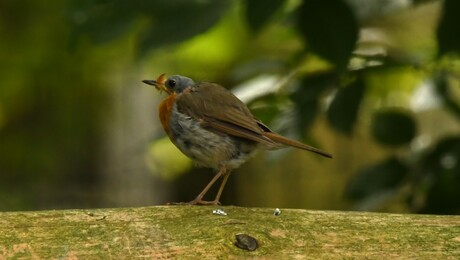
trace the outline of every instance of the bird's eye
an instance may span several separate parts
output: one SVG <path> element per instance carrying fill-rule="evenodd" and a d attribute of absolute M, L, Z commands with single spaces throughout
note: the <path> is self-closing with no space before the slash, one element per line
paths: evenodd
<path fill-rule="evenodd" d="M 169 79 L 167 82 L 168 86 L 172 88 L 176 86 L 176 81 L 172 79 Z"/>

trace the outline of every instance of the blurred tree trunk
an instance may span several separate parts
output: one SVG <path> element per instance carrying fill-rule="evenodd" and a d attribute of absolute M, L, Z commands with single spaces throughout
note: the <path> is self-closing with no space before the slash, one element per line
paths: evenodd
<path fill-rule="evenodd" d="M 115 82 L 112 95 L 113 99 L 112 116 L 111 120 L 107 120 L 108 124 L 107 126 L 105 159 L 101 161 L 101 169 L 104 181 L 100 182 L 105 196 L 103 205 L 111 207 L 128 206 L 153 205 L 165 200 L 166 193 L 168 192 L 163 180 L 154 177 L 147 167 L 146 158 L 146 151 L 150 142 L 154 137 L 154 132 L 160 130 L 154 125 L 156 113 L 156 107 L 153 103 L 154 98 L 151 95 L 151 90 L 147 87 L 143 86 L 140 79 L 133 76 L 122 80 L 122 82 Z"/>

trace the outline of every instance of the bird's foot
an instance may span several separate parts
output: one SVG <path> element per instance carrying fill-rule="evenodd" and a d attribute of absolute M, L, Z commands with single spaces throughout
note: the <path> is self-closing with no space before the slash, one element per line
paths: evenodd
<path fill-rule="evenodd" d="M 211 201 L 207 201 L 200 199 L 197 198 L 189 202 L 170 202 L 166 204 L 169 205 L 221 205 L 221 203 L 220 202 L 215 200 Z"/>
<path fill-rule="evenodd" d="M 200 199 L 195 199 L 189 202 L 188 203 L 188 204 L 193 205 L 221 205 L 221 203 L 219 201 L 215 200 L 211 201 L 207 201 Z"/>

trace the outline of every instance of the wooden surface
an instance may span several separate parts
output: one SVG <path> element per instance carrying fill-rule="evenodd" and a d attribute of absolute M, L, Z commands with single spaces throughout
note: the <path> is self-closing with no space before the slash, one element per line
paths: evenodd
<path fill-rule="evenodd" d="M 53 211 L 0 213 L 0 259 L 48 259 L 52 258 L 73 259 L 118 259 L 151 258 L 156 259 L 179 258 L 224 259 L 229 257 L 238 258 L 251 257 L 268 259 L 343 258 L 373 258 L 460 259 L 460 216 L 411 215 L 324 211 L 314 211 L 294 209 L 281 209 L 281 215 L 274 217 L 272 208 L 213 207 L 205 206 L 154 206 L 156 207 L 85 210 L 63 210 Z M 260 246 L 254 251 L 249 251 L 238 248 L 235 244 L 237 234 L 246 234 L 256 239 Z M 224 216 L 212 214 L 214 209 L 223 209 L 228 215 Z"/>

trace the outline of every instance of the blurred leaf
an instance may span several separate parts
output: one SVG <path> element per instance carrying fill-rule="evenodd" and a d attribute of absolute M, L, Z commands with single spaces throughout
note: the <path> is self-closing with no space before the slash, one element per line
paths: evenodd
<path fill-rule="evenodd" d="M 246 0 L 246 14 L 245 12 L 247 23 L 248 21 L 249 26 L 254 32 L 258 32 L 267 22 L 274 14 L 285 2 L 284 0 Z"/>
<path fill-rule="evenodd" d="M 444 0 L 443 13 L 439 25 L 437 29 L 437 37 L 439 49 L 439 55 L 445 54 L 449 52 L 455 52 L 460 53 L 460 20 L 458 16 L 460 12 L 460 1 L 456 0 Z"/>
<path fill-rule="evenodd" d="M 434 81 L 437 93 L 440 97 L 443 100 L 444 104 L 449 111 L 459 119 L 460 119 L 460 106 L 456 101 L 450 91 L 449 86 L 448 78 L 449 74 L 446 72 L 441 72 L 436 76 Z"/>
<path fill-rule="evenodd" d="M 307 76 L 302 79 L 301 86 L 294 91 L 290 99 L 294 101 L 299 130 L 299 133 L 305 133 L 305 130 L 310 127 L 316 117 L 318 111 L 319 105 L 319 98 L 328 90 L 334 87 L 336 83 L 337 79 L 337 74 L 329 72 L 325 72 Z"/>
<path fill-rule="evenodd" d="M 338 75 L 334 72 L 326 71 L 306 76 L 302 79 L 301 86 L 293 95 L 293 100 L 316 99 L 323 95 L 326 90 L 331 89 L 337 84 L 338 80 Z"/>
<path fill-rule="evenodd" d="M 361 170 L 351 178 L 347 185 L 345 192 L 345 196 L 354 200 L 362 199 L 379 193 L 397 188 L 406 176 L 408 172 L 408 167 L 402 162 L 394 157 L 392 157 L 384 161 Z"/>
<path fill-rule="evenodd" d="M 298 132 L 302 134 L 301 135 L 303 138 L 305 134 L 305 130 L 306 130 L 311 126 L 315 119 L 319 109 L 319 101 L 316 99 L 310 99 L 308 100 L 304 100 L 301 104 L 297 104 L 296 109 Z"/>
<path fill-rule="evenodd" d="M 254 116 L 265 124 L 270 125 L 272 121 L 278 117 L 281 113 L 283 111 L 282 107 L 286 104 L 287 101 L 285 97 L 276 93 L 271 93 L 260 97 L 252 101 L 249 105 L 250 109 Z"/>
<path fill-rule="evenodd" d="M 459 214 L 460 210 L 459 202 L 460 200 L 460 178 L 452 174 L 442 174 L 434 183 L 428 192 L 424 208 L 419 213 L 442 214 Z"/>
<path fill-rule="evenodd" d="M 396 146 L 403 145 L 408 143 L 415 137 L 416 133 L 416 125 L 414 120 L 412 116 L 406 112 L 399 110 L 386 110 L 384 111 L 376 112 L 373 117 L 371 128 L 372 136 L 380 143 L 386 145 L 392 146 Z"/>
<path fill-rule="evenodd" d="M 73 42 L 83 35 L 88 35 L 91 39 L 97 43 L 103 43 L 111 41 L 133 29 L 133 22 L 142 17 L 146 18 L 150 21 L 147 31 L 141 32 L 140 43 L 140 52 L 156 47 L 167 44 L 175 43 L 189 38 L 205 31 L 215 24 L 219 20 L 233 1 L 227 0 L 219 1 L 181 0 L 171 1 L 163 0 L 134 2 L 130 1 L 121 0 L 117 1 L 74 1 L 71 10 L 72 23 L 74 23 Z"/>
<path fill-rule="evenodd" d="M 456 136 L 451 136 L 441 140 L 432 151 L 422 158 L 420 169 L 428 175 L 431 182 L 427 192 L 425 204 L 421 212 L 424 213 L 447 214 L 458 214 L 460 211 L 460 189 L 457 187 L 460 187 L 460 137 Z"/>
<path fill-rule="evenodd" d="M 372 99 L 380 100 L 394 94 L 396 90 L 403 93 L 413 93 L 426 79 L 426 75 L 421 75 L 420 70 L 416 70 L 413 66 L 389 64 L 385 63 L 385 65 L 362 69 L 369 90 L 366 94 L 366 97 Z"/>
<path fill-rule="evenodd" d="M 450 136 L 444 138 L 437 143 L 435 147 L 424 156 L 421 161 L 421 169 L 426 172 L 430 172 L 432 175 L 436 175 L 446 171 L 446 170 L 455 172 L 456 174 L 460 176 L 460 137 L 456 136 Z"/>
<path fill-rule="evenodd" d="M 227 11 L 232 1 L 228 0 L 214 1 L 205 1 L 197 0 L 191 1 L 187 0 L 175 1 L 169 1 L 164 0 L 160 1 L 163 6 L 161 13 L 157 14 L 149 14 L 153 22 L 147 31 L 142 33 L 143 37 L 141 37 L 139 47 L 141 53 L 158 46 L 179 42 L 204 32 L 214 25 L 222 17 L 224 12 Z M 168 22 L 161 22 L 164 20 Z"/>
<path fill-rule="evenodd" d="M 132 29 L 132 23 L 137 17 L 132 5 L 126 5 L 121 1 L 107 2 L 109 1 L 100 1 L 96 2 L 92 1 L 73 1 L 70 10 L 69 16 L 73 24 L 72 28 L 71 43 L 73 45 L 77 42 L 80 36 L 87 35 L 93 41 L 99 44 L 111 41 Z"/>
<path fill-rule="evenodd" d="M 321 1 L 315 0 L 304 0 L 299 11 L 298 29 L 305 38 L 310 49 L 314 52 L 333 63 L 341 70 L 345 70 L 348 63 L 358 37 L 358 25 L 352 11 L 348 5 L 341 0 L 325 0 Z"/>
<path fill-rule="evenodd" d="M 332 127 L 341 132 L 348 135 L 352 134 L 353 127 L 355 123 L 358 116 L 359 110 L 361 103 L 365 90 L 365 85 L 361 77 L 358 77 L 351 85 L 344 87 L 340 88 L 334 98 L 327 112 L 327 116 L 328 120 Z"/>

